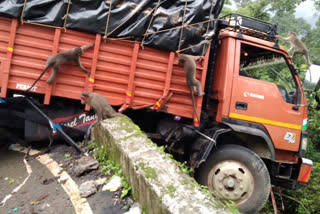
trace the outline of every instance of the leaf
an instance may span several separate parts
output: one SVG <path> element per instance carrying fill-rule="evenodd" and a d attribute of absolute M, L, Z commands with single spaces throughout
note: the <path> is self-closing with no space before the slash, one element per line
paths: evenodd
<path fill-rule="evenodd" d="M 131 190 L 127 189 L 123 189 L 122 192 L 121 196 L 120 197 L 120 198 L 124 198 L 129 192 Z"/>
<path fill-rule="evenodd" d="M 15 182 L 15 180 L 16 179 L 12 178 L 8 181 L 9 183 L 10 184 L 11 184 Z"/>
<path fill-rule="evenodd" d="M 71 154 L 69 153 L 65 153 L 64 156 L 66 158 L 70 158 L 71 156 Z"/>

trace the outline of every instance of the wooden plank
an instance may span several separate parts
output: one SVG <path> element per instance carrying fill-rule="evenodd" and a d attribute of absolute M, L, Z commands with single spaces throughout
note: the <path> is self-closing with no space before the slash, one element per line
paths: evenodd
<path fill-rule="evenodd" d="M 17 19 L 12 19 L 11 23 L 10 32 L 10 36 L 8 44 L 6 59 L 3 68 L 2 82 L 1 91 L 1 97 L 5 98 L 7 94 L 8 83 L 9 79 L 11 62 L 14 49 L 14 44 L 18 23 Z"/>
<path fill-rule="evenodd" d="M 97 65 L 99 55 L 101 40 L 101 36 L 100 34 L 96 34 L 95 44 L 94 48 L 92 62 L 91 69 L 90 73 L 91 71 L 90 77 L 87 77 L 86 75 L 85 86 L 84 90 L 86 90 L 90 92 L 93 92 L 94 83 L 95 79 L 95 76 Z M 91 109 L 90 108 L 87 104 L 85 107 L 86 112 L 87 111 Z"/>
<path fill-rule="evenodd" d="M 60 41 L 61 33 L 61 29 L 57 28 L 56 27 L 53 43 L 52 52 L 52 56 L 58 53 L 58 49 Z M 46 88 L 45 96 L 44 100 L 44 104 L 49 105 L 52 93 L 53 88 L 56 83 L 55 80 L 52 84 L 48 84 Z M 51 67 L 51 72 L 53 72 L 52 69 Z"/>
<path fill-rule="evenodd" d="M 118 110 L 121 112 L 130 107 L 132 103 L 132 101 L 134 97 L 134 83 L 136 68 L 139 51 L 139 48 L 140 46 L 138 42 L 135 42 L 134 47 L 132 52 L 132 56 L 131 61 L 129 78 L 128 87 L 125 96 L 125 104 Z"/>

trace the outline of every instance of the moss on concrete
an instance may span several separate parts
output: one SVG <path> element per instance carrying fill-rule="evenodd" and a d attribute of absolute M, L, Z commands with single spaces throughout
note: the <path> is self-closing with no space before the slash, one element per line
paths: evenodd
<path fill-rule="evenodd" d="M 167 191 L 169 195 L 173 197 L 174 193 L 175 193 L 176 189 L 173 184 L 171 184 L 167 186 Z"/>
<path fill-rule="evenodd" d="M 186 174 L 182 173 L 181 169 L 186 172 L 190 171 L 184 164 L 180 165 L 166 153 L 149 139 L 145 135 L 139 128 L 125 117 L 116 117 L 103 121 L 103 124 L 98 124 L 94 129 L 94 136 L 96 141 L 110 158 L 121 165 L 123 172 L 132 188 L 132 195 L 140 204 L 141 208 L 151 214 L 156 213 L 177 213 L 182 210 L 187 214 L 192 213 L 203 213 L 209 211 L 213 214 L 218 213 L 220 214 L 229 213 L 222 209 L 217 212 L 214 207 L 215 202 L 213 198 L 202 193 L 200 188 L 195 181 Z"/>

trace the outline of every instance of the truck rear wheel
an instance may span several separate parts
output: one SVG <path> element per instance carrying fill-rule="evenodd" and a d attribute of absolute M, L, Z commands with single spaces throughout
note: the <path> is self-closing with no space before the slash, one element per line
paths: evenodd
<path fill-rule="evenodd" d="M 223 145 L 215 151 L 199 169 L 197 175 L 197 179 L 200 184 L 208 186 L 209 190 L 217 193 L 225 199 L 232 200 L 235 202 L 240 212 L 247 214 L 248 213 L 257 213 L 265 204 L 268 198 L 270 191 L 270 177 L 267 169 L 261 158 L 256 154 L 250 150 L 242 146 L 229 144 L 230 145 Z"/>

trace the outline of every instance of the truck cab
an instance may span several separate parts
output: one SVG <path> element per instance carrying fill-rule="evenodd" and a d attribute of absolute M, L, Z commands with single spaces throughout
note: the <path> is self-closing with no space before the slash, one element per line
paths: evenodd
<path fill-rule="evenodd" d="M 273 26 L 258 20 L 235 14 L 228 17 L 224 27 L 220 31 L 218 39 L 219 43 L 213 78 L 210 115 L 220 128 L 213 131 L 213 137 L 218 145 L 199 168 L 198 179 L 202 184 L 208 185 L 210 190 L 217 192 L 225 198 L 235 201 L 240 211 L 244 213 L 254 213 L 261 209 L 269 196 L 270 189 L 272 184 L 291 189 L 298 189 L 298 183 L 307 181 L 311 171 L 312 161 L 304 158 L 307 141 L 307 124 L 308 102 L 305 96 L 303 86 L 291 59 L 285 49 L 279 46 L 275 35 L 272 31 Z M 267 29 L 265 34 L 260 29 Z"/>

